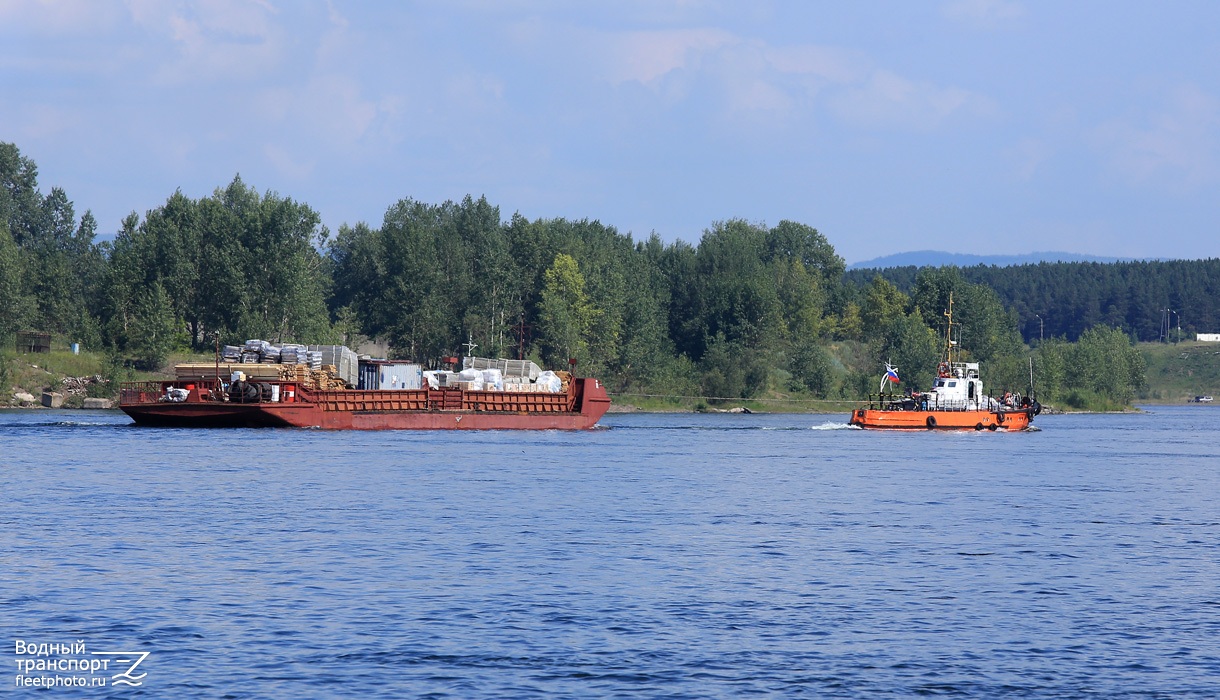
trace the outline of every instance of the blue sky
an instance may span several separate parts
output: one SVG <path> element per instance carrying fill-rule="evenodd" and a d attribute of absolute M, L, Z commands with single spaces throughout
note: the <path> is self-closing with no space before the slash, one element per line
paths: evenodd
<path fill-rule="evenodd" d="M 928 2 L 501 1 L 389 2 L 82 0 L 39 2 L 0 0 L 0 135 L 38 163 L 43 190 L 61 185 L 81 212 L 91 208 L 104 231 L 115 231 L 124 215 L 160 206 L 176 189 L 202 197 L 240 173 L 246 183 L 309 203 L 333 232 L 342 223 L 379 224 L 387 207 L 404 196 L 431 203 L 484 194 L 504 216 L 591 218 L 635 235 L 695 241 L 714 221 L 738 217 L 771 225 L 786 218 L 816 226 L 849 262 L 915 249 L 998 255 L 1048 250 L 1126 257 L 1216 257 L 1220 199 L 1220 2 L 1050 2 L 963 0 Z"/>

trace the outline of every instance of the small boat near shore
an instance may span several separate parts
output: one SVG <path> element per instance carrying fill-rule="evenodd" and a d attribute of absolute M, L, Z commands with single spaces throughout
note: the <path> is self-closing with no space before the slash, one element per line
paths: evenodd
<path fill-rule="evenodd" d="M 905 394 L 884 393 L 885 384 L 898 382 L 897 369 L 887 364 L 887 373 L 878 394 L 869 398 L 868 406 L 853 411 L 848 423 L 861 428 L 873 429 L 1010 431 L 1028 429 L 1033 419 L 1042 409 L 1036 398 L 1007 392 L 1000 398 L 988 397 L 983 390 L 979 362 L 960 362 L 955 355 L 958 342 L 953 339 L 953 303 L 950 295 L 945 347 L 933 388 L 926 392 L 911 391 Z"/>

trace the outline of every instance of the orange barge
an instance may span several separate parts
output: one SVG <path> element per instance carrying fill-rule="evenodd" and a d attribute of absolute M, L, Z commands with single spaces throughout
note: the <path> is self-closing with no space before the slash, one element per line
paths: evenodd
<path fill-rule="evenodd" d="M 869 398 L 868 406 L 853 411 L 848 423 L 866 429 L 948 430 L 1023 430 L 1029 428 L 1034 417 L 1042 411 L 1036 399 L 1008 393 L 998 399 L 984 395 L 978 363 L 956 361 L 954 356 L 958 341 L 953 340 L 952 298 L 950 295 L 945 350 L 937 369 L 937 376 L 933 388 L 926 393 L 912 392 L 901 395 L 884 393 L 885 384 L 898 382 L 897 368 L 887 365 L 887 373 L 878 394 Z"/>

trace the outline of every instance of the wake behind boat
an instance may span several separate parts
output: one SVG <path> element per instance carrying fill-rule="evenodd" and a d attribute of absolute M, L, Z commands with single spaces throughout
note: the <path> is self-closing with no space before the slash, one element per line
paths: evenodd
<path fill-rule="evenodd" d="M 953 302 L 950 294 L 945 348 L 933 388 L 926 393 L 912 392 L 907 395 L 885 394 L 884 385 L 898 381 L 897 369 L 887 364 L 887 374 L 882 380 L 882 390 L 875 396 L 870 396 L 868 407 L 854 410 L 848 423 L 867 429 L 983 430 L 1021 430 L 1029 427 L 1033 418 L 1041 412 L 1041 406 L 1034 398 L 1007 393 L 999 399 L 984 394 L 978 362 L 960 362 L 955 357 L 957 342 L 953 340 Z"/>

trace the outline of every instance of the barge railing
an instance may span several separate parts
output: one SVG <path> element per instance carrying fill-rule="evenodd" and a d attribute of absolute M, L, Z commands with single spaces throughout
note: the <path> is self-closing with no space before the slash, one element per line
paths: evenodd
<path fill-rule="evenodd" d="M 193 379 L 132 382 L 120 384 L 120 405 L 198 402 L 219 402 L 245 404 L 316 403 L 323 411 L 446 411 L 531 414 L 577 412 L 580 402 L 580 393 L 574 384 L 562 392 L 473 391 L 455 388 L 405 390 L 310 390 L 294 382 L 247 382 L 255 391 L 231 392 L 221 381 Z M 273 393 L 264 389 L 279 385 L 279 401 L 274 400 Z"/>

